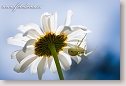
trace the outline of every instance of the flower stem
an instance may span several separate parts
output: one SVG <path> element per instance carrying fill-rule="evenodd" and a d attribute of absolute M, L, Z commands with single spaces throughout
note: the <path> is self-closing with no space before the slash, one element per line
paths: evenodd
<path fill-rule="evenodd" d="M 59 76 L 60 80 L 64 80 L 63 74 L 61 68 L 58 57 L 56 51 L 55 46 L 52 42 L 49 46 L 52 56 L 53 54 L 54 59 L 57 69 Z"/>

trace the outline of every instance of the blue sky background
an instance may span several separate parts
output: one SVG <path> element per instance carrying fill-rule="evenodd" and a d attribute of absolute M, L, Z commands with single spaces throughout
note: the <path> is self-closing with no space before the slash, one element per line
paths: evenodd
<path fill-rule="evenodd" d="M 87 60 L 83 58 L 79 65 L 77 64 L 73 61 L 71 68 L 71 70 L 67 71 L 63 71 L 65 76 L 65 79 L 70 80 L 119 80 L 120 78 L 120 0 L 31 0 L 0 0 L 0 6 L 5 5 L 15 5 L 20 2 L 24 5 L 25 4 L 29 3 L 31 5 L 41 5 L 43 9 L 18 9 L 14 12 L 12 12 L 12 9 L 2 9 L 0 8 L 0 79 L 3 80 L 38 80 L 38 78 L 37 74 L 31 75 L 29 69 L 24 73 L 17 73 L 13 71 L 13 69 L 17 62 L 16 59 L 11 59 L 11 53 L 16 50 L 21 49 L 21 47 L 13 46 L 15 45 L 10 45 L 6 43 L 6 39 L 13 36 L 20 32 L 16 29 L 19 25 L 31 23 L 35 23 L 41 26 L 40 21 L 41 14 L 45 12 L 53 13 L 56 12 L 58 13 L 58 26 L 64 23 L 67 11 L 70 9 L 72 10 L 74 14 L 73 13 L 72 21 L 70 25 L 83 25 L 89 28 L 92 32 L 92 33 L 87 36 L 88 50 L 90 51 L 96 47 L 97 46 L 98 46 L 97 50 L 93 53 L 90 55 L 91 59 Z M 51 73 L 48 68 L 43 76 L 43 80 L 59 80 L 57 73 Z"/>

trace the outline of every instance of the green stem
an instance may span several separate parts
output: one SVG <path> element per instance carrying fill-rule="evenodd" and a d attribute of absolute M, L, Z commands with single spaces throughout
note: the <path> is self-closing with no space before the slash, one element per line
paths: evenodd
<path fill-rule="evenodd" d="M 57 69 L 59 76 L 60 80 L 64 80 L 63 74 L 61 68 L 58 57 L 56 51 L 55 46 L 52 42 L 49 46 L 52 56 L 53 54 L 54 59 Z"/>

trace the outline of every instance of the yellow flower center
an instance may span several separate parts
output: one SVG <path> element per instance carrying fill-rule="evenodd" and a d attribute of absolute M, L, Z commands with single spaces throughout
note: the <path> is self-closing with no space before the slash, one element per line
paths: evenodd
<path fill-rule="evenodd" d="M 67 36 L 68 35 L 63 34 L 65 33 L 58 35 L 57 35 L 54 33 L 46 33 L 46 35 L 44 36 L 40 36 L 42 37 L 38 38 L 38 41 L 34 44 L 35 48 L 34 51 L 35 55 L 40 56 L 38 57 L 43 56 L 47 56 L 48 57 L 52 56 L 51 52 L 49 48 L 49 45 L 53 43 L 55 46 L 55 48 L 58 55 L 59 51 L 63 50 L 63 47 L 67 46 L 66 42 Z"/>

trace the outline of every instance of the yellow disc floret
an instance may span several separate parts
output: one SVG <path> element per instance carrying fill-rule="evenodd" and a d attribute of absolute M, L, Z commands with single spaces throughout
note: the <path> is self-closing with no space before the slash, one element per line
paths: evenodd
<path fill-rule="evenodd" d="M 48 57 L 52 56 L 51 52 L 49 48 L 49 45 L 53 43 L 55 46 L 57 54 L 59 53 L 59 51 L 63 50 L 63 47 L 67 46 L 66 42 L 65 42 L 67 38 L 67 35 L 63 34 L 57 35 L 54 33 L 46 33 L 46 35 L 44 36 L 40 36 L 42 37 L 38 38 L 38 41 L 34 44 L 35 48 L 34 51 L 35 55 L 40 56 L 38 57 L 43 56 L 47 56 Z"/>

